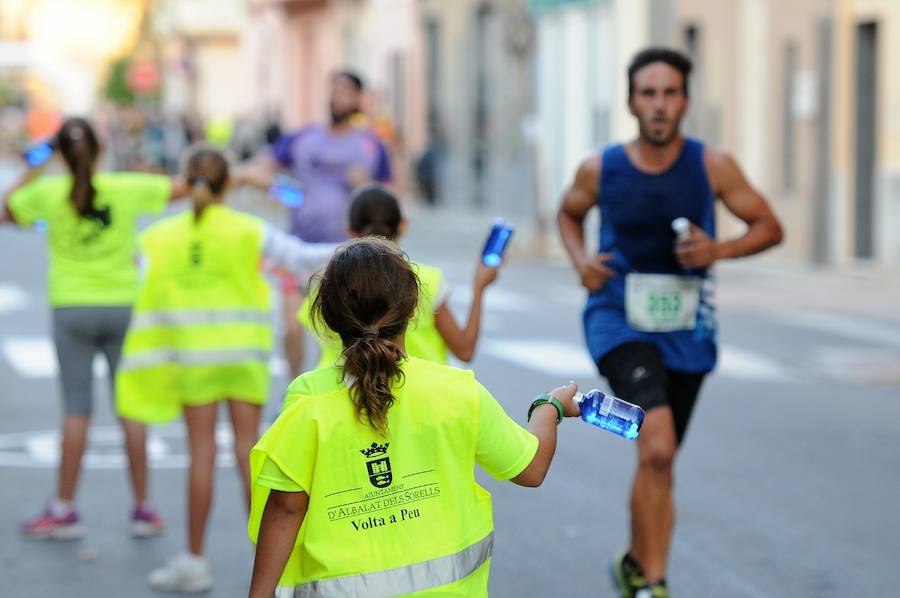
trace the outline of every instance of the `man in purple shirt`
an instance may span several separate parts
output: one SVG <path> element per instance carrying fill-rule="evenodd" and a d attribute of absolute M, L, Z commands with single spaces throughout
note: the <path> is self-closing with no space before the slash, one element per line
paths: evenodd
<path fill-rule="evenodd" d="M 359 112 L 364 85 L 360 77 L 350 71 L 340 71 L 332 77 L 329 104 L 331 118 L 329 124 L 310 124 L 295 132 L 283 136 L 272 146 L 270 158 L 252 170 L 245 170 L 239 180 L 268 190 L 277 170 L 286 168 L 302 187 L 304 199 L 300 206 L 291 209 L 290 233 L 307 242 L 341 242 L 347 238 L 347 214 L 351 192 L 354 188 L 372 181 L 387 182 L 391 180 L 390 161 L 385 147 L 370 130 L 353 126 L 350 117 Z M 306 281 L 282 273 L 285 337 L 285 352 L 292 378 L 300 374 L 303 358 L 303 328 L 298 321 L 297 314 L 304 298 Z"/>

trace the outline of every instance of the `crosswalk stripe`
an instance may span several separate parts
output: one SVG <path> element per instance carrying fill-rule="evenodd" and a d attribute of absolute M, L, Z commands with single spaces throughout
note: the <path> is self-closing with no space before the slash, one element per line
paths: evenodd
<path fill-rule="evenodd" d="M 9 284 L 0 284 L 0 315 L 22 309 L 27 306 L 28 294 L 17 285 Z"/>
<path fill-rule="evenodd" d="M 52 379 L 58 375 L 58 363 L 54 346 L 50 339 L 42 337 L 6 337 L 0 345 L 0 352 L 21 377 L 32 379 Z M 288 369 L 286 361 L 282 358 L 273 356 L 270 362 L 270 372 L 277 377 L 287 375 Z M 98 354 L 94 356 L 93 367 L 94 376 L 100 378 L 107 377 L 109 373 L 107 364 L 102 355 Z"/>

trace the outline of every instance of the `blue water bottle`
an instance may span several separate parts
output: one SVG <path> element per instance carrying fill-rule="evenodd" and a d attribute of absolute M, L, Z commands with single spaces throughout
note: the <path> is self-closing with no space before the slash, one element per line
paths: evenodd
<path fill-rule="evenodd" d="M 276 174 L 268 191 L 269 196 L 275 199 L 284 205 L 294 208 L 299 207 L 304 201 L 304 195 L 299 181 L 291 177 L 281 174 Z"/>
<path fill-rule="evenodd" d="M 628 439 L 635 439 L 638 435 L 645 416 L 644 410 L 640 407 L 595 389 L 583 394 L 577 392 L 573 399 L 579 406 L 582 419 L 591 424 L 612 432 Z"/>
<path fill-rule="evenodd" d="M 35 168 L 47 162 L 51 157 L 56 148 L 56 140 L 52 138 L 35 144 L 31 146 L 24 152 L 23 157 L 30 168 Z"/>
<path fill-rule="evenodd" d="M 513 227 L 500 218 L 494 220 L 493 227 L 484 247 L 482 254 L 482 260 L 483 264 L 489 267 L 498 267 L 502 262 L 504 253 L 514 231 Z"/>

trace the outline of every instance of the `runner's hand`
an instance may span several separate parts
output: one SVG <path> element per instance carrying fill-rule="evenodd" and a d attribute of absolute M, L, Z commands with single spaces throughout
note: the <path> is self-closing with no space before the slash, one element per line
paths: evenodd
<path fill-rule="evenodd" d="M 548 393 L 558 400 L 563 405 L 565 417 L 573 417 L 580 416 L 581 414 L 579 405 L 572 399 L 577 391 L 577 385 L 574 381 L 570 381 L 567 385 L 555 388 Z"/>
<path fill-rule="evenodd" d="M 676 242 L 675 247 L 676 256 L 681 266 L 685 268 L 704 268 L 713 264 L 718 258 L 718 243 L 709 237 L 702 229 L 691 223 L 691 236 L 686 240 Z"/>
<path fill-rule="evenodd" d="M 605 284 L 607 280 L 615 275 L 615 271 L 604 265 L 613 259 L 612 253 L 601 253 L 599 255 L 586 259 L 577 265 L 582 284 L 586 289 L 592 292 L 600 290 Z"/>

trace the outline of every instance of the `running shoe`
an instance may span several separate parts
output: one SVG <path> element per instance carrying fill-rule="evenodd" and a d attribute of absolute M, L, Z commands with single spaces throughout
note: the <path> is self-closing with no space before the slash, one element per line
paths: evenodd
<path fill-rule="evenodd" d="M 665 582 L 657 582 L 636 590 L 635 598 L 669 598 L 669 594 Z"/>
<path fill-rule="evenodd" d="M 159 535 L 163 530 L 165 526 L 164 520 L 159 516 L 155 510 L 147 506 L 140 506 L 133 509 L 131 520 L 131 535 L 136 538 L 144 538 Z"/>
<path fill-rule="evenodd" d="M 204 557 L 188 554 L 181 554 L 170 561 L 164 566 L 151 572 L 147 580 L 149 587 L 155 590 L 168 592 L 191 593 L 202 593 L 211 590 L 213 586 L 213 580 L 211 570 L 208 562 Z"/>
<path fill-rule="evenodd" d="M 627 551 L 622 551 L 613 560 L 610 564 L 610 576 L 613 583 L 614 587 L 619 594 L 620 598 L 636 598 L 636 591 L 647 586 L 647 584 L 640 567 L 630 556 Z"/>
<path fill-rule="evenodd" d="M 63 516 L 56 516 L 48 505 L 42 513 L 24 522 L 20 528 L 21 534 L 26 537 L 36 539 L 46 539 L 63 541 L 76 540 L 82 538 L 84 534 L 84 529 L 80 524 L 79 514 L 73 509 Z"/>

